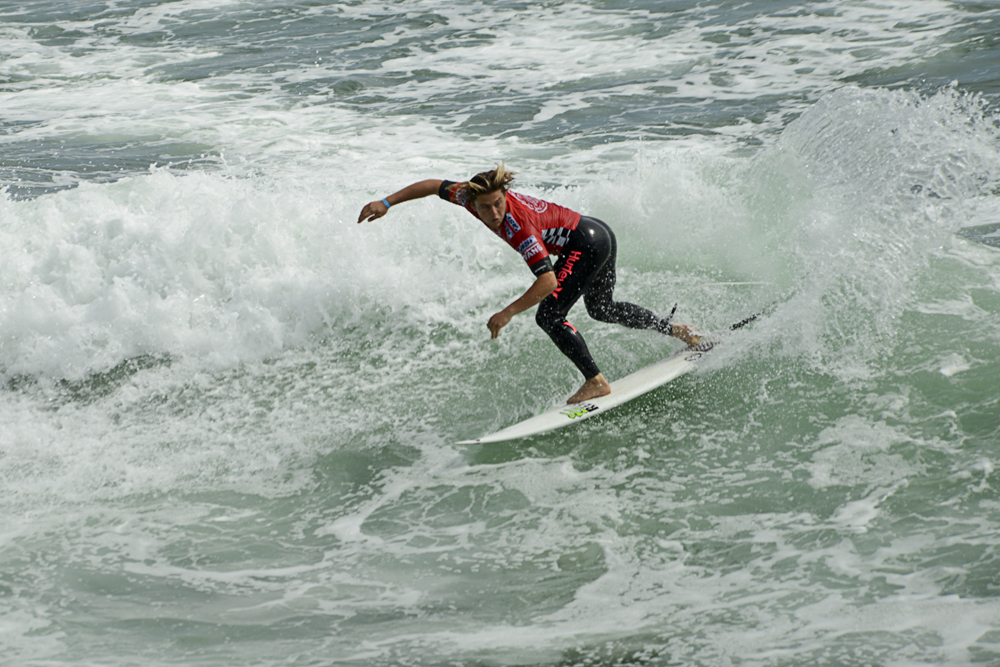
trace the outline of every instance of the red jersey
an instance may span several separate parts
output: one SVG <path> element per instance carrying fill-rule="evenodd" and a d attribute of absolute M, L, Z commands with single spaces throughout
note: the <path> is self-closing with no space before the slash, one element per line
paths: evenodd
<path fill-rule="evenodd" d="M 536 276 L 552 270 L 550 255 L 559 255 L 568 240 L 571 232 L 577 228 L 582 215 L 567 208 L 529 196 L 507 190 L 506 195 L 507 212 L 499 228 L 493 231 L 513 248 L 518 251 Z M 464 207 L 477 218 L 481 219 L 466 195 L 465 184 L 448 181 L 443 181 L 438 194 L 442 199 Z"/>

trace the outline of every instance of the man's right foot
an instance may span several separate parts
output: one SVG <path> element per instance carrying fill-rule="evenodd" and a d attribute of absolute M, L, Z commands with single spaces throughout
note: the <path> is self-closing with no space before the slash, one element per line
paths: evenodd
<path fill-rule="evenodd" d="M 610 385 L 604 377 L 602 373 L 599 374 L 586 381 L 576 393 L 567 400 L 568 404 L 578 403 L 612 393 Z"/>

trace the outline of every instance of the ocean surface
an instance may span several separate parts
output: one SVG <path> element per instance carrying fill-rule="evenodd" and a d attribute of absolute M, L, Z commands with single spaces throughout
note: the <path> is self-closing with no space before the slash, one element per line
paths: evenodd
<path fill-rule="evenodd" d="M 0 660 L 3 667 L 624 666 L 1000 666 L 1000 251 L 969 232 L 1000 223 L 1000 4 L 983 0 L 546 0 L 536 1 L 6 0 L 0 6 Z M 484 447 L 454 444 L 502 428 L 566 398 L 583 380 L 525 313 L 491 342 L 485 323 L 533 280 L 519 257 L 460 208 L 433 198 L 401 204 L 375 223 L 355 224 L 362 206 L 423 178 L 464 179 L 501 161 L 519 174 L 516 189 L 607 220 L 619 235 L 618 296 L 709 330 L 764 313 L 688 375 L 604 416 L 547 435 Z M 579 306 L 573 318 L 611 381 L 679 349 L 678 341 L 592 321 Z"/>

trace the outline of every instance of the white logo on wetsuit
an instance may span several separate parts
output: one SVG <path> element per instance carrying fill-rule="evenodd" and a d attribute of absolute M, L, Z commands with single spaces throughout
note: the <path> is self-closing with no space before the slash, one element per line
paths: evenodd
<path fill-rule="evenodd" d="M 537 213 L 542 213 L 546 211 L 548 206 L 548 203 L 542 200 L 526 195 L 513 192 L 508 192 L 511 195 L 524 205 Z"/>

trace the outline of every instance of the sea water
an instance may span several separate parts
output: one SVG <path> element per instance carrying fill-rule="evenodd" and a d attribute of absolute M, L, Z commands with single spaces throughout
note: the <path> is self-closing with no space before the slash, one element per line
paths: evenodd
<path fill-rule="evenodd" d="M 955 233 L 1000 219 L 1000 7 L 963 0 L 730 1 L 644 0 L 511 1 L 13 0 L 0 6 L 0 662 L 11 666 L 606 665 L 1000 665 L 1000 252 Z M 453 444 L 506 426 L 568 396 L 582 380 L 525 313 L 491 342 L 485 322 L 531 284 L 522 260 L 465 211 L 433 198 L 394 206 L 384 219 L 357 226 L 362 206 L 423 178 L 465 179 L 502 161 L 518 173 L 517 189 L 607 220 L 619 235 L 618 296 L 712 331 L 759 311 L 763 317 L 707 358 L 697 372 L 599 418 L 533 439 L 476 447 Z M 679 348 L 676 340 L 592 321 L 579 307 L 570 315 L 612 381 Z"/>

